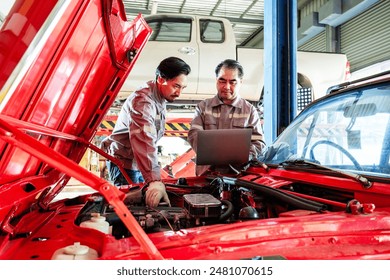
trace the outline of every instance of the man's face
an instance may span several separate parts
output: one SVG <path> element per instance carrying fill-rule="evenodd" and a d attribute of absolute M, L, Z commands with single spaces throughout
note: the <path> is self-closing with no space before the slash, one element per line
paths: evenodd
<path fill-rule="evenodd" d="M 172 102 L 177 98 L 179 97 L 182 92 L 187 86 L 187 76 L 184 74 L 180 74 L 180 75 L 172 79 L 168 80 L 161 77 L 158 77 L 158 79 L 159 89 L 162 95 L 168 102 Z"/>
<path fill-rule="evenodd" d="M 239 78 L 239 73 L 238 69 L 229 69 L 225 67 L 222 67 L 216 79 L 217 79 L 217 83 L 216 84 L 219 98 L 223 101 L 229 101 L 235 98 L 238 94 L 242 83 L 242 79 Z"/>

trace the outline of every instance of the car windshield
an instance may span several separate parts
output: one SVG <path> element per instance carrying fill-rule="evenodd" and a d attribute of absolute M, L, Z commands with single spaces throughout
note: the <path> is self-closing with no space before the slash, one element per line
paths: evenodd
<path fill-rule="evenodd" d="M 390 152 L 390 83 L 384 84 L 369 86 L 330 96 L 313 103 L 300 114 L 295 119 L 288 127 L 263 154 L 260 160 L 267 164 L 280 164 L 287 161 L 301 160 L 308 161 L 328 167 L 345 171 L 349 171 L 360 174 L 390 178 L 389 156 Z"/>

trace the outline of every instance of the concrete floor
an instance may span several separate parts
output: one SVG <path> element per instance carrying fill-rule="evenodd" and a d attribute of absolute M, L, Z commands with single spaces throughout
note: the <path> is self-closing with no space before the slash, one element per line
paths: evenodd
<path fill-rule="evenodd" d="M 66 187 L 57 196 L 54 200 L 59 200 L 67 198 L 71 198 L 86 194 L 93 193 L 97 191 L 88 186 L 86 186 L 80 182 L 72 178 L 68 183 Z"/>

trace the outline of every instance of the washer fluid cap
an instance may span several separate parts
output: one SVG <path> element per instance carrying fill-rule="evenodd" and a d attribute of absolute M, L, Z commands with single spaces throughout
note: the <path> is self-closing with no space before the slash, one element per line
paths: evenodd
<path fill-rule="evenodd" d="M 88 253 L 89 251 L 89 247 L 84 245 L 81 245 L 80 242 L 76 242 L 72 245 L 70 245 L 64 248 L 64 253 L 68 255 L 84 255 Z"/>
<path fill-rule="evenodd" d="M 98 213 L 92 213 L 91 221 L 98 222 L 102 222 L 106 221 L 106 217 L 102 216 Z"/>
<path fill-rule="evenodd" d="M 108 222 L 106 221 L 106 217 L 102 216 L 98 213 L 92 213 L 91 216 L 90 220 L 87 220 L 81 223 L 80 226 L 81 227 L 90 228 L 95 229 L 102 232 L 106 234 L 110 234 L 110 226 Z"/>
<path fill-rule="evenodd" d="M 93 260 L 98 258 L 98 254 L 97 251 L 85 245 L 81 245 L 80 242 L 76 242 L 72 245 L 70 245 L 56 250 L 51 259 L 56 260 Z"/>

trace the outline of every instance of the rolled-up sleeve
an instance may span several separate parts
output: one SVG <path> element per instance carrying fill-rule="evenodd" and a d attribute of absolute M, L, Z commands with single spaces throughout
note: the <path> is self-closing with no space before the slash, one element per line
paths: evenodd
<path fill-rule="evenodd" d="M 266 145 L 265 144 L 264 135 L 259 115 L 255 107 L 251 105 L 250 107 L 249 105 L 250 111 L 250 116 L 248 120 L 248 126 L 253 128 L 251 142 L 250 154 L 252 158 L 257 158 Z"/>
<path fill-rule="evenodd" d="M 203 115 L 204 103 L 200 102 L 196 108 L 194 114 L 193 118 L 191 122 L 190 130 L 189 130 L 187 139 L 193 150 L 196 152 L 197 142 L 197 132 L 200 130 L 204 130 L 204 125 L 203 127 L 204 121 L 204 113 Z"/>

